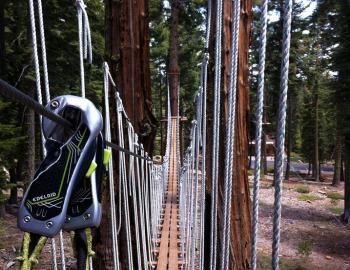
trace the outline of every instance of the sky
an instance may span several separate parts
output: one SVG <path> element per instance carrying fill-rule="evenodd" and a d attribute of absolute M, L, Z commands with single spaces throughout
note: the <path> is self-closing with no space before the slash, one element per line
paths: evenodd
<path fill-rule="evenodd" d="M 296 0 L 297 3 L 301 3 L 305 6 L 309 6 L 301 13 L 301 17 L 304 18 L 308 17 L 308 16 L 312 15 L 312 14 L 316 7 L 317 3 L 316 1 L 312 0 Z M 269 21 L 272 22 L 278 21 L 279 17 L 279 13 L 270 13 L 269 16 Z"/>

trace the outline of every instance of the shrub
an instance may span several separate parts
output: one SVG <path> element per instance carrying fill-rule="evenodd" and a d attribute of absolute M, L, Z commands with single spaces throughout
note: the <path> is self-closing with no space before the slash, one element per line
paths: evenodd
<path fill-rule="evenodd" d="M 303 241 L 298 244 L 298 254 L 303 255 L 301 256 L 309 257 L 311 255 L 313 247 L 313 243 L 311 241 L 307 240 Z"/>
<path fill-rule="evenodd" d="M 267 173 L 274 174 L 274 168 L 268 168 L 267 171 Z"/>
<path fill-rule="evenodd" d="M 295 192 L 301 193 L 305 193 L 303 194 L 310 193 L 310 189 L 308 185 L 300 185 L 298 186 L 297 186 L 295 190 L 297 191 Z"/>
<path fill-rule="evenodd" d="M 328 194 L 327 192 L 327 197 L 333 200 L 342 200 L 344 199 L 344 195 L 336 192 L 329 192 Z"/>
<path fill-rule="evenodd" d="M 322 198 L 315 194 L 302 194 L 300 195 L 296 198 L 300 201 L 313 201 L 322 200 Z"/>
<path fill-rule="evenodd" d="M 343 213 L 343 208 L 337 207 L 332 207 L 329 209 L 333 214 L 338 215 L 344 214 Z"/>

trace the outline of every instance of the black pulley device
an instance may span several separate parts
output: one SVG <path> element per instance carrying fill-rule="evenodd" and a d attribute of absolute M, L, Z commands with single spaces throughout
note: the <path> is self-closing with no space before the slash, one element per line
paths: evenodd
<path fill-rule="evenodd" d="M 71 128 L 65 128 L 48 118 L 42 117 L 42 131 L 46 141 L 45 147 L 46 155 L 35 175 L 23 198 L 18 215 L 18 227 L 24 231 L 49 237 L 55 236 L 60 229 L 73 230 L 98 226 L 101 219 L 101 207 L 99 197 L 100 181 L 103 170 L 104 148 L 104 142 L 102 134 L 103 122 L 101 114 L 89 100 L 80 97 L 65 95 L 56 98 L 49 102 L 46 109 L 70 122 Z"/>

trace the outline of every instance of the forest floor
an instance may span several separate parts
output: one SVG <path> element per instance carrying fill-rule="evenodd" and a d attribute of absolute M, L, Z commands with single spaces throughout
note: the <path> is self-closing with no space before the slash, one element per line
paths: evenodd
<path fill-rule="evenodd" d="M 344 202 L 343 195 L 344 186 L 335 187 L 331 186 L 331 175 L 322 175 L 326 181 L 322 183 L 318 183 L 291 178 L 291 181 L 284 181 L 283 188 L 281 234 L 281 246 L 280 250 L 281 258 L 281 270 L 350 270 L 350 225 L 342 223 L 340 220 Z M 261 182 L 260 197 L 260 212 L 258 242 L 258 269 L 263 270 L 271 269 L 271 249 L 274 190 L 272 187 L 272 176 L 268 176 Z"/>
<path fill-rule="evenodd" d="M 325 183 L 301 182 L 298 178 L 283 182 L 283 197 L 281 247 L 281 270 L 350 270 L 350 226 L 341 222 L 340 217 L 344 201 L 342 197 L 344 186 L 334 187 L 330 185 L 330 176 L 325 175 Z M 260 199 L 260 212 L 258 246 L 258 270 L 271 269 L 271 246 L 274 190 L 272 186 L 272 176 L 268 176 L 261 182 Z M 15 262 L 20 250 L 22 238 L 22 232 L 17 229 L 15 215 L 7 214 L 5 219 L 0 223 L 0 270 L 7 269 L 16 269 Z M 44 249 L 39 264 L 35 269 L 51 269 L 52 256 L 49 243 Z M 69 235 L 65 233 L 65 248 L 67 269 L 74 269 L 75 260 L 72 254 Z M 56 238 L 57 249 L 59 252 L 59 242 Z"/>
<path fill-rule="evenodd" d="M 14 215 L 7 214 L 5 219 L 1 221 L 0 228 L 0 270 L 7 270 L 18 269 L 18 264 L 15 258 L 20 255 L 20 249 L 22 245 L 22 241 L 23 233 L 17 227 L 17 217 Z M 34 267 L 34 269 L 42 269 L 40 270 L 52 269 L 51 240 L 48 240 L 48 242 L 45 246 L 40 257 L 39 264 Z M 67 270 L 75 269 L 75 261 L 71 247 L 70 239 L 70 235 L 68 233 L 64 233 L 64 245 Z M 57 253 L 61 252 L 59 250 L 60 245 L 58 237 L 56 237 L 55 240 L 57 248 Z M 60 255 L 57 259 L 58 265 L 58 269 L 61 269 Z"/>

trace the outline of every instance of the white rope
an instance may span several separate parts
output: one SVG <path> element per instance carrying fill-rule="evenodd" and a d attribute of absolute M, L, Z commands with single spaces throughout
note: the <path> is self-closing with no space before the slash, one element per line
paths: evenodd
<path fill-rule="evenodd" d="M 78 32 L 79 46 L 80 64 L 81 86 L 81 93 L 84 98 L 86 94 L 85 83 L 85 78 L 84 59 L 88 59 L 88 63 L 92 63 L 92 51 L 91 34 L 89 21 L 88 16 L 86 10 L 86 6 L 83 0 L 76 0 L 77 11 L 78 23 Z"/>
<path fill-rule="evenodd" d="M 135 238 L 136 245 L 137 257 L 137 261 L 138 269 L 142 268 L 141 256 L 140 241 L 140 234 L 139 217 L 137 199 L 136 187 L 135 172 L 135 160 L 134 156 L 130 156 L 129 163 L 129 175 L 131 186 L 132 191 L 133 205 L 134 217 L 136 240 Z M 132 124 L 128 121 L 128 135 L 129 151 L 134 152 L 135 152 L 134 139 L 134 132 Z"/>
<path fill-rule="evenodd" d="M 275 193 L 273 227 L 272 259 L 272 270 L 279 270 L 279 252 L 280 238 L 281 224 L 282 190 L 282 184 L 284 164 L 285 135 L 286 117 L 287 106 L 288 84 L 289 60 L 290 51 L 291 29 L 292 7 L 293 0 L 286 0 L 284 5 L 283 22 L 283 37 L 282 52 L 281 75 L 280 88 L 279 107 L 278 122 L 277 133 L 276 168 L 274 181 Z"/>
<path fill-rule="evenodd" d="M 127 269 L 133 270 L 133 255 L 131 243 L 131 235 L 130 220 L 130 216 L 128 196 L 127 181 L 126 170 L 125 153 L 121 151 L 119 153 L 119 177 L 120 175 L 119 181 L 123 188 L 119 190 L 123 193 L 124 202 L 123 204 L 124 206 L 125 222 L 128 256 L 128 260 L 129 268 Z M 117 111 L 118 133 L 118 141 L 120 146 L 124 149 L 124 141 L 123 118 L 123 107 L 121 103 L 120 99 L 117 99 Z"/>
<path fill-rule="evenodd" d="M 150 161 L 146 160 L 145 161 L 145 173 L 144 190 L 145 196 L 144 201 L 145 205 L 146 225 L 147 248 L 148 250 L 148 263 L 149 263 L 153 260 L 152 255 L 152 246 L 151 237 L 150 230 L 151 232 L 150 221 L 150 217 L 151 219 L 150 212 L 150 205 L 149 201 L 150 201 L 149 187 L 150 175 L 149 177 L 150 169 Z M 146 151 L 144 154 L 144 158 L 148 158 L 148 155 Z"/>
<path fill-rule="evenodd" d="M 232 27 L 231 61 L 231 67 L 230 82 L 228 104 L 228 117 L 226 125 L 227 127 L 226 133 L 227 141 L 225 152 L 224 191 L 223 205 L 224 209 L 223 218 L 224 225 L 222 233 L 221 252 L 221 270 L 229 269 L 229 264 L 230 252 L 229 254 L 231 239 L 231 214 L 232 192 L 233 167 L 235 131 L 236 107 L 237 80 L 238 54 L 239 35 L 240 13 L 240 0 L 234 0 L 232 3 L 232 12 L 233 16 Z"/>
<path fill-rule="evenodd" d="M 212 182 L 211 215 L 210 243 L 210 270 L 217 270 L 216 264 L 217 262 L 217 232 L 218 192 L 218 171 L 219 149 L 219 142 L 220 136 L 219 132 L 220 124 L 220 102 L 221 80 L 221 54 L 222 32 L 222 8 L 223 2 L 222 0 L 218 0 L 216 8 L 216 30 L 215 53 L 215 73 L 214 96 L 213 128 L 212 164 Z"/>
<path fill-rule="evenodd" d="M 35 16 L 34 5 L 33 0 L 29 0 L 29 9 L 31 29 L 32 43 L 33 55 L 35 72 L 36 84 L 36 91 L 39 104 L 43 104 L 42 97 L 41 83 L 40 74 L 40 66 L 38 54 L 37 37 L 36 29 Z M 46 96 L 47 103 L 50 99 L 48 74 L 47 69 L 46 50 L 46 47 L 44 31 L 44 27 L 42 11 L 42 5 L 40 0 L 38 0 L 39 22 L 40 34 L 41 40 L 41 44 L 43 63 L 44 76 Z M 52 264 L 52 269 L 57 270 L 57 260 L 56 243 L 54 237 L 51 240 Z M 46 140 L 42 131 L 41 132 L 42 151 L 45 158 L 46 154 L 46 150 L 45 145 Z M 64 249 L 61 248 L 62 269 L 65 270 L 65 264 Z M 63 242 L 63 238 L 60 232 L 60 240 L 61 246 Z M 40 126 L 41 124 L 42 118 L 40 115 Z"/>
<path fill-rule="evenodd" d="M 46 98 L 46 102 L 47 104 L 50 100 L 50 90 L 49 86 L 48 69 L 47 65 L 46 46 L 45 37 L 44 26 L 43 15 L 42 6 L 42 2 L 41 0 L 37 0 L 38 4 L 38 8 L 39 26 L 41 42 L 42 59 L 43 63 L 43 73 L 45 90 Z"/>
<path fill-rule="evenodd" d="M 32 42 L 33 55 L 35 72 L 36 84 L 36 90 L 38 102 L 41 104 L 43 104 L 42 98 L 42 94 L 40 76 L 40 67 L 38 55 L 37 38 L 36 29 L 35 18 L 34 5 L 33 0 L 29 0 L 29 4 L 30 22 L 31 26 Z M 41 130 L 42 148 L 43 156 L 46 156 L 46 151 L 45 144 L 46 140 L 44 136 L 42 131 Z M 40 125 L 42 120 L 42 116 L 40 116 Z"/>
<path fill-rule="evenodd" d="M 61 266 L 62 270 L 65 270 L 66 268 L 65 256 L 64 245 L 64 241 L 63 232 L 64 231 L 60 230 L 59 235 L 60 245 L 61 261 Z M 91 268 L 90 268 L 91 270 L 93 269 Z"/>
<path fill-rule="evenodd" d="M 145 232 L 144 227 L 145 229 L 144 220 L 144 214 L 143 199 L 141 186 L 142 176 L 141 166 L 143 166 L 139 163 L 143 162 L 138 158 L 136 160 L 136 176 L 138 189 L 137 187 L 138 202 L 138 206 L 140 211 L 140 223 L 141 243 L 143 255 L 143 269 L 148 269 L 147 253 L 146 240 Z M 141 153 L 140 148 L 140 146 L 138 142 L 138 137 L 135 133 L 134 140 L 134 144 L 137 151 L 137 155 Z"/>
<path fill-rule="evenodd" d="M 207 121 L 206 117 L 207 95 L 207 81 L 209 54 L 205 53 L 202 69 L 202 75 L 203 73 L 202 80 L 202 123 L 203 121 L 202 128 L 202 168 L 201 166 L 202 174 L 202 215 L 201 220 L 202 218 L 202 232 L 201 237 L 202 241 L 201 248 L 201 269 L 204 269 L 204 260 L 205 238 L 205 208 L 206 200 L 205 196 L 206 192 L 206 143 Z M 209 22 L 207 31 L 210 32 L 209 27 Z M 207 1 L 210 2 L 212 1 Z"/>
<path fill-rule="evenodd" d="M 263 116 L 264 94 L 265 61 L 266 53 L 267 20 L 268 4 L 268 0 L 263 0 L 261 5 L 260 28 L 260 37 L 259 60 L 259 70 L 258 81 L 257 98 L 256 121 L 255 148 L 255 161 L 254 182 L 253 193 L 252 236 L 252 249 L 251 251 L 252 255 L 251 264 L 252 270 L 256 270 L 257 264 L 257 243 L 259 204 L 259 186 L 261 170 L 261 144 L 262 136 Z"/>
<path fill-rule="evenodd" d="M 164 171 L 168 171 L 168 165 L 166 161 L 159 167 L 154 166 L 153 162 L 148 159 L 148 155 L 143 149 L 142 144 L 139 144 L 137 134 L 135 134 L 134 129 L 127 116 L 118 92 L 115 95 L 117 107 L 118 123 L 118 131 L 119 145 L 124 148 L 123 119 L 127 119 L 128 146 L 130 151 L 145 158 L 140 158 L 131 155 L 129 159 L 129 167 L 127 168 L 125 162 L 125 153 L 120 152 L 120 162 L 119 169 L 121 177 L 120 186 L 120 190 L 122 190 L 124 202 L 125 224 L 126 228 L 129 270 L 133 268 L 133 261 L 131 241 L 132 237 L 131 235 L 128 199 L 128 193 L 132 197 L 133 201 L 137 259 L 138 269 L 149 269 L 150 263 L 154 258 L 151 253 L 155 246 L 152 240 L 156 238 L 160 222 L 160 216 L 165 189 L 165 175 Z M 109 81 L 116 87 L 112 79 L 106 62 L 104 65 L 104 73 L 105 85 L 108 85 Z M 130 190 L 128 191 L 127 178 L 129 179 L 129 184 Z M 170 147 L 171 142 L 167 139 L 167 145 Z M 150 196 L 156 194 L 152 199 Z M 109 119 L 109 114 L 105 114 Z M 122 210 L 118 210 L 120 215 Z M 120 200 L 119 207 L 122 204 Z M 121 220 L 121 215 L 119 221 Z"/>
<path fill-rule="evenodd" d="M 115 194 L 115 189 L 113 167 L 113 158 L 111 158 L 108 164 L 108 173 L 109 187 L 110 199 L 111 215 L 112 237 L 113 261 L 115 269 L 119 270 L 119 252 L 118 248 L 117 227 L 116 213 Z M 104 90 L 105 112 L 105 139 L 110 141 L 111 139 L 110 117 L 109 98 L 109 82 L 114 86 L 116 85 L 110 75 L 109 70 L 107 63 L 104 63 L 103 67 L 104 75 Z M 111 147 L 107 148 L 111 151 Z"/>

